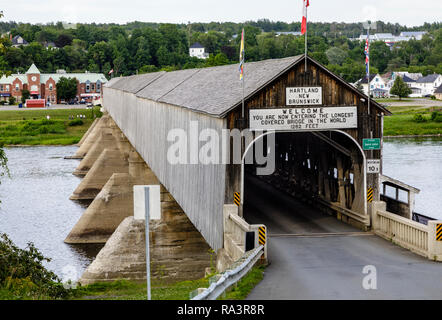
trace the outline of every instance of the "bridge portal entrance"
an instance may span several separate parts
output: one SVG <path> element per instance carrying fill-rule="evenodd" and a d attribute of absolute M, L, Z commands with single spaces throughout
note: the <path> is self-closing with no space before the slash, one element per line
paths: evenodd
<path fill-rule="evenodd" d="M 325 232 L 329 231 L 338 232 L 340 228 L 337 219 L 326 216 L 334 216 L 343 221 L 363 229 L 369 226 L 369 218 L 367 214 L 365 156 L 359 145 L 353 138 L 343 131 L 286 132 L 266 133 L 256 138 L 245 150 L 241 171 L 242 187 L 242 213 L 245 220 L 251 224 L 260 223 L 267 225 L 272 233 L 296 233 Z M 247 155 L 253 149 L 251 145 L 262 139 L 266 139 L 270 134 L 274 134 L 274 146 L 265 143 L 267 152 L 274 152 L 275 166 L 274 173 L 267 175 L 260 175 L 257 170 L 260 165 L 256 163 L 248 164 L 244 161 Z M 332 224 L 337 226 L 328 228 L 326 224 Z"/>

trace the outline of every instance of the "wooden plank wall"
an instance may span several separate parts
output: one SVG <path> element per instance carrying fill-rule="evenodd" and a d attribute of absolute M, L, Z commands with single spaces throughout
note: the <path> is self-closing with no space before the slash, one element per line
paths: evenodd
<path fill-rule="evenodd" d="M 373 138 L 382 138 L 381 118 L 381 110 L 372 104 L 370 110 L 370 115 L 368 115 L 368 104 L 367 100 L 336 78 L 317 65 L 309 61 L 308 66 L 308 71 L 306 74 L 304 63 L 299 63 L 263 88 L 245 102 L 245 121 L 247 128 L 249 123 L 249 109 L 259 109 L 285 107 L 297 107 L 295 106 L 286 106 L 286 87 L 319 86 L 323 87 L 323 106 L 357 106 L 358 118 L 358 129 L 346 129 L 342 130 L 355 139 L 362 148 L 362 139 L 370 137 L 370 130 L 373 130 Z M 240 190 L 240 165 L 226 167 L 226 202 L 231 204 L 233 192 Z M 240 128 L 237 121 L 241 116 L 241 105 L 239 105 L 227 115 L 227 126 L 229 129 Z M 374 158 L 381 159 L 381 151 L 366 152 L 367 158 Z M 371 176 L 368 184 L 378 190 L 377 179 Z"/>
<path fill-rule="evenodd" d="M 225 126 L 225 120 L 190 111 L 186 109 L 137 97 L 133 94 L 107 87 L 104 91 L 104 106 L 133 146 L 142 157 L 164 186 L 172 195 L 198 230 L 213 249 L 217 250 L 223 247 L 223 214 L 225 178 L 225 164 L 170 164 L 167 159 L 167 150 L 174 143 L 167 141 L 169 130 L 180 128 L 189 136 L 191 121 L 197 121 L 200 130 L 207 128 L 215 130 L 221 135 L 221 131 Z M 190 143 L 188 140 L 187 159 L 190 155 Z M 200 147 L 205 143 L 200 142 Z"/>

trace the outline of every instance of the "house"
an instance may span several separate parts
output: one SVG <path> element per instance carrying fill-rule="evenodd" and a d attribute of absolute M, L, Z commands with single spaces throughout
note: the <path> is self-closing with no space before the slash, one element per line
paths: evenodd
<path fill-rule="evenodd" d="M 370 92 L 372 96 L 376 98 L 383 97 L 388 97 L 389 95 L 389 91 L 386 87 L 386 85 L 383 79 L 382 78 L 379 74 L 370 74 L 369 79 L 366 76 L 357 82 L 357 84 L 361 84 L 363 91 L 367 96 L 368 94 L 368 86 L 370 86 Z"/>
<path fill-rule="evenodd" d="M 441 100 L 442 100 L 442 85 L 441 85 L 435 90 L 434 94 L 436 98 L 436 99 Z"/>
<path fill-rule="evenodd" d="M 433 95 L 436 90 L 442 83 L 442 75 L 438 74 L 431 74 L 427 76 L 420 78 L 416 81 L 416 87 L 421 89 L 422 91 L 422 96 L 426 96 Z"/>
<path fill-rule="evenodd" d="M 400 33 L 400 37 L 404 37 L 406 38 L 418 40 L 422 40 L 423 36 L 428 33 L 425 31 L 414 31 L 412 32 L 402 32 Z"/>
<path fill-rule="evenodd" d="M 11 34 L 12 47 L 28 46 L 28 43 L 24 38 L 19 35 L 18 35 L 14 37 L 13 38 Z"/>
<path fill-rule="evenodd" d="M 398 72 L 389 72 L 383 75 L 382 74 L 382 78 L 386 84 L 386 88 L 389 92 L 393 86 L 395 81 L 397 77 L 401 77 L 407 85 L 408 87 L 412 89 L 412 94 L 411 92 L 410 97 L 422 97 L 422 91 L 421 89 L 416 87 L 416 80 L 422 77 L 421 73 Z"/>
<path fill-rule="evenodd" d="M 192 44 L 189 49 L 189 55 L 192 57 L 196 57 L 200 59 L 206 59 L 209 57 L 209 53 L 207 53 L 205 47 L 203 46 L 198 42 Z"/>
<path fill-rule="evenodd" d="M 300 36 L 303 34 L 300 32 L 293 32 L 289 31 L 291 32 L 275 32 L 276 36 L 283 35 L 287 35 Z"/>
<path fill-rule="evenodd" d="M 61 77 L 77 79 L 77 100 L 85 99 L 90 100 L 101 97 L 102 85 L 108 81 L 103 74 L 95 73 L 68 73 L 60 71 L 56 73 L 41 73 L 34 63 L 25 74 L 13 74 L 9 76 L 4 76 L 0 78 L 0 99 L 7 100 L 10 96 L 15 97 L 18 101 L 21 100 L 22 90 L 29 90 L 32 99 L 44 99 L 48 102 L 57 103 L 57 95 L 56 84 Z"/>

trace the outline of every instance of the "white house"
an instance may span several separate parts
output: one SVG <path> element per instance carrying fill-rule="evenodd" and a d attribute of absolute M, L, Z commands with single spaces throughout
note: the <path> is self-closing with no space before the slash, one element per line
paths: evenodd
<path fill-rule="evenodd" d="M 400 33 L 400 37 L 412 38 L 416 40 L 422 40 L 423 36 L 428 32 L 425 31 L 415 31 L 411 32 L 402 32 Z"/>
<path fill-rule="evenodd" d="M 19 35 L 15 36 L 16 37 L 11 38 L 12 43 L 12 47 L 27 46 L 28 44 L 28 42 Z"/>
<path fill-rule="evenodd" d="M 420 89 L 422 90 L 422 96 L 434 95 L 434 94 L 436 90 L 442 83 L 442 75 L 438 74 L 432 74 L 425 77 L 420 78 L 416 81 L 415 86 Z"/>
<path fill-rule="evenodd" d="M 357 82 L 361 84 L 363 89 L 363 91 L 367 96 L 368 94 L 368 86 L 370 86 L 370 92 L 373 97 L 378 98 L 385 97 L 389 97 L 389 91 L 386 86 L 385 82 L 379 74 L 370 74 L 370 78 L 368 80 L 366 76 Z"/>
<path fill-rule="evenodd" d="M 196 57 L 200 59 L 206 59 L 209 57 L 209 53 L 207 53 L 205 48 L 198 42 L 197 42 L 190 46 L 189 51 L 189 55 L 192 57 Z"/>

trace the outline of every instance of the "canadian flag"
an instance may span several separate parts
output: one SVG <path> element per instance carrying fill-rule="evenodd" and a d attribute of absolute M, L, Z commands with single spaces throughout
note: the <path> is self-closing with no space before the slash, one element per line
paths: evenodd
<path fill-rule="evenodd" d="M 111 69 L 108 74 L 112 74 L 114 71 L 115 70 Z"/>
<path fill-rule="evenodd" d="M 309 0 L 303 0 L 303 14 L 301 30 L 301 34 L 304 35 L 306 33 L 307 29 L 307 8 L 309 5 Z"/>

